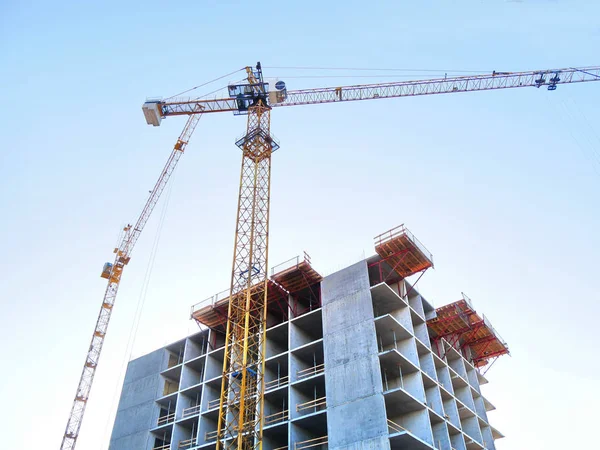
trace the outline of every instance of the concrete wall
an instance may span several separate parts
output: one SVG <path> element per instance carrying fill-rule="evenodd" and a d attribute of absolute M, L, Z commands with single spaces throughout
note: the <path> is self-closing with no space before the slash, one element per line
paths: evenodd
<path fill-rule="evenodd" d="M 325 278 L 322 283 L 323 324 L 324 338 L 325 376 L 327 397 L 328 441 L 330 450 L 389 449 L 384 399 L 377 348 L 372 302 L 366 262 L 362 261 Z"/>
<path fill-rule="evenodd" d="M 166 365 L 166 351 L 161 349 L 129 362 L 122 390 L 118 408 L 109 446 L 109 450 L 125 450 L 138 449 L 142 450 L 152 448 L 153 443 L 148 430 L 155 425 L 158 415 L 158 408 L 154 407 L 154 400 L 159 397 L 162 385 L 159 373 Z"/>

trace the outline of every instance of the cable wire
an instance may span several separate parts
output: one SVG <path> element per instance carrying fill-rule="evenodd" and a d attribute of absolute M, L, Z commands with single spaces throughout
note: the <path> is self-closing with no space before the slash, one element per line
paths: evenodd
<path fill-rule="evenodd" d="M 237 73 L 243 70 L 245 70 L 245 68 L 241 68 L 232 72 L 219 77 L 212 80 L 191 88 L 179 93 L 172 96 L 166 98 L 165 100 L 168 100 L 194 90 L 200 88 L 217 81 Z"/>
<path fill-rule="evenodd" d="M 416 77 L 442 77 L 448 73 L 441 72 L 437 74 L 430 73 L 424 74 L 398 75 L 304 75 L 294 76 L 296 75 L 288 76 L 275 76 L 271 78 L 291 79 L 310 78 L 395 78 L 393 79 L 401 78 L 405 78 L 410 79 Z"/>
<path fill-rule="evenodd" d="M 342 70 L 365 71 L 393 71 L 416 72 L 434 72 L 453 73 L 457 72 L 466 73 L 482 73 L 493 72 L 488 70 L 479 71 L 469 70 L 443 69 L 420 69 L 398 68 L 372 68 L 326 67 L 281 66 L 266 66 L 263 68 L 273 69 L 296 70 Z"/>

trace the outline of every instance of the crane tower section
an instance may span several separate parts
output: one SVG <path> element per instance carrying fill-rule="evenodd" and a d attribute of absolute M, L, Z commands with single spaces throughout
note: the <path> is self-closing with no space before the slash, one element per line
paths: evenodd
<path fill-rule="evenodd" d="M 267 103 L 268 87 L 263 81 L 260 63 L 255 71 L 247 67 L 249 84 L 230 86 L 229 90 L 238 107 L 236 114 L 248 114 L 247 133 L 235 143 L 242 151 L 242 159 L 234 249 L 226 332 L 226 340 L 221 393 L 219 409 L 217 449 L 231 449 L 246 450 L 261 448 L 262 441 L 266 324 L 268 286 L 268 256 L 271 155 L 279 146 L 270 134 L 270 108 Z"/>

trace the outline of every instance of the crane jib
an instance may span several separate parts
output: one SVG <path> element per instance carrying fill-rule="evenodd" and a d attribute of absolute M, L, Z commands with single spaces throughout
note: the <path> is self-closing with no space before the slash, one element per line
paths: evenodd
<path fill-rule="evenodd" d="M 494 72 L 488 74 L 373 84 L 343 86 L 298 90 L 286 90 L 283 96 L 267 96 L 269 106 L 274 107 L 293 106 L 363 100 L 477 91 L 529 87 L 540 87 L 545 86 L 550 90 L 555 90 L 557 85 L 583 82 L 600 81 L 600 66 L 590 66 L 588 67 L 538 70 L 523 72 Z M 237 98 L 233 97 L 218 99 L 175 99 L 163 102 L 156 100 L 158 112 L 161 118 L 170 116 L 195 114 L 194 109 L 200 107 L 203 113 L 224 112 L 239 112 L 247 109 L 247 103 L 240 106 Z M 239 93 L 239 90 L 231 93 Z"/>

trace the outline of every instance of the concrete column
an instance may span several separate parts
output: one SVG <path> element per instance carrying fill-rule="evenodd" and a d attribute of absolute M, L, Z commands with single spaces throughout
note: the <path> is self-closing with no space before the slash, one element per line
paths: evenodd
<path fill-rule="evenodd" d="M 362 261 L 327 277 L 322 282 L 322 293 L 325 373 L 328 428 L 328 449 L 333 450 L 362 450 L 373 449 L 382 450 L 390 448 L 385 407 L 376 340 L 372 302 L 366 261 Z"/>

